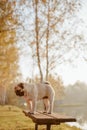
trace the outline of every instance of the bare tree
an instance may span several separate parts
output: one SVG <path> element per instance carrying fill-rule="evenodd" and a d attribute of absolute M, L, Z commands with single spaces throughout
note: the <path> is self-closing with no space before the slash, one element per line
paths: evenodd
<path fill-rule="evenodd" d="M 48 71 L 49 65 L 49 61 L 48 57 L 49 59 L 49 53 L 48 55 L 49 51 L 48 48 L 49 50 L 49 43 L 48 45 L 49 39 L 49 24 L 50 20 L 49 17 L 49 13 L 50 9 L 49 4 L 50 1 L 47 1 L 48 14 L 47 15 L 47 30 L 46 34 L 47 32 L 46 39 L 46 80 L 48 80 Z"/>
<path fill-rule="evenodd" d="M 39 69 L 40 77 L 40 81 L 43 81 L 43 76 L 41 67 L 40 54 L 39 40 L 38 37 L 39 39 L 39 35 L 38 22 L 38 0 L 35 0 L 35 25 L 36 39 L 36 47 L 37 61 Z"/>
<path fill-rule="evenodd" d="M 25 15 L 23 19 L 22 14 L 24 15 L 26 14 L 24 13 L 23 12 L 20 16 L 22 20 L 23 24 L 24 22 L 24 20 L 28 18 L 27 22 L 28 20 L 27 30 L 25 25 L 21 26 L 23 27 L 22 31 L 26 31 L 22 34 L 26 34 L 26 42 L 30 47 L 31 43 L 33 47 L 34 45 L 33 54 L 35 54 L 34 59 L 38 66 L 40 75 L 40 79 L 41 81 L 44 79 L 48 80 L 49 75 L 49 73 L 50 75 L 57 65 L 63 62 L 66 62 L 64 57 L 68 52 L 72 50 L 72 46 L 76 45 L 75 44 L 74 40 L 73 35 L 75 35 L 75 28 L 72 28 L 73 24 L 77 26 L 76 23 L 77 23 L 73 18 L 75 19 L 76 15 L 74 15 L 78 9 L 79 3 L 80 0 L 78 0 L 75 2 L 74 0 L 70 1 L 64 0 L 57 0 L 53 1 L 49 0 L 36 0 L 32 1 L 32 0 L 30 2 L 27 0 L 26 3 L 27 12 L 29 12 L 29 13 L 25 19 Z M 25 7 L 25 3 L 23 3 L 23 11 Z M 70 24 L 70 21 L 74 21 L 72 22 Z M 37 67 L 35 63 L 35 67 L 33 68 Z M 22 38 L 25 36 L 23 35 L 21 36 L 23 36 Z M 69 28 L 66 27 L 68 26 Z M 20 12 L 22 12 L 21 10 Z M 72 31 L 73 29 L 73 33 Z M 31 4 L 32 3 L 34 4 Z M 29 15 L 29 18 L 28 17 Z"/>

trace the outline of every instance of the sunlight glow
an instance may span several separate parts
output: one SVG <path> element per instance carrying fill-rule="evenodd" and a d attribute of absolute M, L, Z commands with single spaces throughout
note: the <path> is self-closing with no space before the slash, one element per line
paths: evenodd
<path fill-rule="evenodd" d="M 78 64 L 78 66 L 77 67 L 69 66 L 71 65 L 61 66 L 59 72 L 63 80 L 65 86 L 70 85 L 68 84 L 73 84 L 78 81 L 84 82 L 87 83 L 87 64 L 86 63 L 82 63 L 79 59 Z"/>

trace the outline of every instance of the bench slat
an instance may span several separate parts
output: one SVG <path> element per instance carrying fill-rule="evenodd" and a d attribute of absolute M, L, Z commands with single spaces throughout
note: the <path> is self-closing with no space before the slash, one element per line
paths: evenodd
<path fill-rule="evenodd" d="M 23 111 L 26 116 L 30 117 L 33 121 L 34 123 L 43 124 L 58 124 L 66 122 L 76 122 L 76 119 L 72 117 L 67 116 L 57 113 L 47 114 L 39 112 L 37 112 L 34 114 L 30 114 L 26 111 Z"/>

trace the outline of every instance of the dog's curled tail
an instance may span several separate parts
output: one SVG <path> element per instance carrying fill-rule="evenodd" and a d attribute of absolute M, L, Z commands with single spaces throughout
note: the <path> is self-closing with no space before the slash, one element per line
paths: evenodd
<path fill-rule="evenodd" d="M 42 83 L 50 85 L 50 82 L 49 81 L 45 81 Z"/>

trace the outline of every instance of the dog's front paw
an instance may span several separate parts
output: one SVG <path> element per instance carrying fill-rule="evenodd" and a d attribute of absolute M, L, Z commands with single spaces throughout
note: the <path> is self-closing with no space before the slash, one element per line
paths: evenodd
<path fill-rule="evenodd" d="M 34 114 L 34 112 L 28 112 L 28 114 Z"/>
<path fill-rule="evenodd" d="M 51 112 L 48 112 L 48 114 L 51 114 Z"/>
<path fill-rule="evenodd" d="M 41 113 L 45 114 L 48 112 L 44 111 Z"/>

